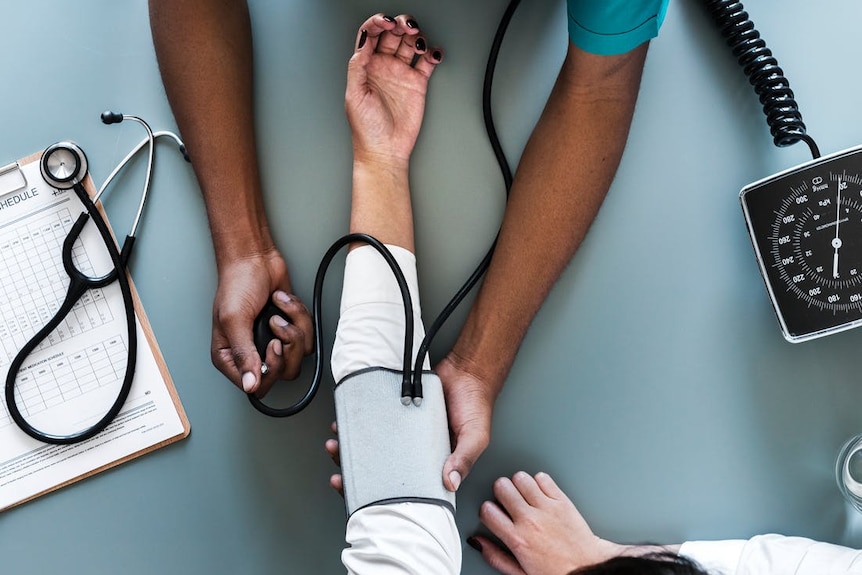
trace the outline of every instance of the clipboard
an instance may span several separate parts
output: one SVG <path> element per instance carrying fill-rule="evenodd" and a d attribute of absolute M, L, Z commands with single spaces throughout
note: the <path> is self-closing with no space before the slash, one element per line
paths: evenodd
<path fill-rule="evenodd" d="M 135 288 L 129 276 L 137 322 L 137 366 L 129 398 L 111 425 L 95 437 L 73 445 L 47 445 L 25 435 L 9 417 L 4 396 L 0 398 L 0 507 L 1 512 L 185 438 L 190 434 L 190 424 Z M 69 279 L 60 261 L 63 240 L 83 207 L 73 190 L 57 190 L 45 182 L 39 170 L 40 151 L 0 168 L 0 373 L 5 381 L 9 365 L 20 347 L 53 315 L 65 295 Z M 70 315 L 30 357 L 17 374 L 18 407 L 35 419 L 46 422 L 65 417 L 98 417 L 103 403 L 114 393 L 112 384 L 125 365 L 125 317 L 115 311 L 123 302 L 116 281 L 107 287 L 88 291 Z M 107 253 L 94 227 L 87 224 L 73 253 L 80 270 L 105 268 Z M 96 190 L 89 173 L 82 184 L 92 198 Z M 108 221 L 101 202 L 96 207 Z"/>

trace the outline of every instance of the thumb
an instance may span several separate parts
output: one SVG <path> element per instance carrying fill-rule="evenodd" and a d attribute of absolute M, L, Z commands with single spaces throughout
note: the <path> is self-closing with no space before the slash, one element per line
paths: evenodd
<path fill-rule="evenodd" d="M 354 94 L 355 95 L 361 94 L 365 88 L 367 81 L 367 74 L 366 67 L 374 52 L 373 46 L 368 40 L 368 31 L 364 28 L 359 31 L 356 42 L 355 51 L 349 61 L 348 65 L 347 86 L 346 90 L 348 95 Z"/>
<path fill-rule="evenodd" d="M 261 361 L 253 341 L 251 326 L 243 324 L 225 326 L 225 333 L 230 349 L 231 358 L 240 376 L 240 382 L 244 393 L 253 393 L 258 389 L 260 382 Z"/>
<path fill-rule="evenodd" d="M 526 575 L 526 573 L 519 564 L 515 558 L 488 539 L 480 536 L 469 537 L 467 541 L 470 546 L 479 551 L 487 564 L 504 575 Z"/>
<path fill-rule="evenodd" d="M 476 423 L 464 425 L 458 432 L 455 438 L 455 448 L 451 455 L 445 461 L 443 469 L 443 482 L 447 490 L 454 492 L 459 488 L 463 480 L 467 477 L 476 461 L 487 447 L 489 442 L 488 431 Z"/>

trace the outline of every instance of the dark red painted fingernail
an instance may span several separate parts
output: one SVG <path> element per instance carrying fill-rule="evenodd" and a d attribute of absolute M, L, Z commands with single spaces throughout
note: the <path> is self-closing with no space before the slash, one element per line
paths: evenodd
<path fill-rule="evenodd" d="M 468 545 L 477 551 L 480 552 L 482 551 L 482 546 L 480 541 L 474 537 L 470 536 L 472 537 L 467 538 L 466 542 L 467 540 Z"/>
<path fill-rule="evenodd" d="M 418 37 L 415 43 L 415 46 L 418 51 L 425 51 L 427 47 L 425 41 L 422 37 Z"/>
<path fill-rule="evenodd" d="M 367 32 L 366 30 L 362 30 L 358 42 L 357 46 L 357 50 L 362 49 L 366 41 L 367 37 Z"/>
<path fill-rule="evenodd" d="M 384 21 L 391 23 L 396 21 L 391 17 L 387 15 L 384 15 L 383 18 Z"/>
<path fill-rule="evenodd" d="M 440 61 L 442 58 L 442 54 L 440 51 L 436 50 L 435 50 L 432 55 L 435 60 Z"/>
<path fill-rule="evenodd" d="M 415 20 L 411 19 L 406 20 L 406 24 L 409 28 L 414 29 L 418 28 L 418 24 Z"/>

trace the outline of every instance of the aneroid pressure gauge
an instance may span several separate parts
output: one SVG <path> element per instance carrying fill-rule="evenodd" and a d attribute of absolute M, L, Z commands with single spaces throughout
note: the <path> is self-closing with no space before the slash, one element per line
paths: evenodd
<path fill-rule="evenodd" d="M 805 141 L 814 160 L 745 186 L 740 193 L 741 204 L 756 257 L 784 337 L 794 343 L 827 335 L 862 325 L 862 146 L 821 157 L 817 145 L 808 134 L 792 90 L 776 60 L 740 3 L 734 0 L 704 0 L 706 7 L 758 95 L 775 144 L 780 147 Z"/>
<path fill-rule="evenodd" d="M 740 199 L 756 256 L 784 337 L 790 342 L 800 342 L 862 325 L 862 146 L 811 161 L 749 185 L 741 190 Z"/>

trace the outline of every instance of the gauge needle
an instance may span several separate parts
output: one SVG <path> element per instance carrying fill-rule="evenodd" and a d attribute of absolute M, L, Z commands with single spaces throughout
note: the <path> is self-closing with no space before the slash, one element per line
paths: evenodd
<path fill-rule="evenodd" d="M 842 244 L 839 234 L 840 218 L 841 188 L 842 190 L 840 175 L 837 181 L 838 193 L 837 191 L 836 212 L 836 224 L 835 229 L 836 231 L 835 236 L 831 243 L 834 249 L 833 262 L 833 278 L 835 279 L 839 278 L 839 249 Z"/>

